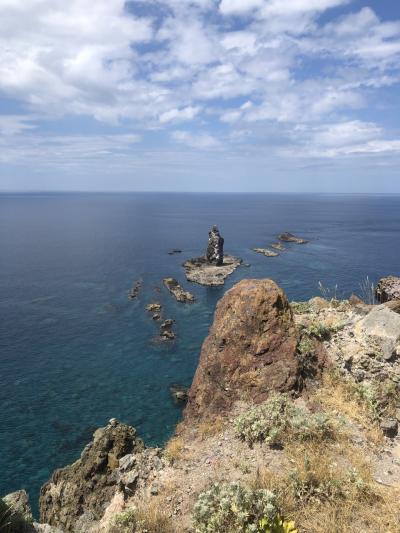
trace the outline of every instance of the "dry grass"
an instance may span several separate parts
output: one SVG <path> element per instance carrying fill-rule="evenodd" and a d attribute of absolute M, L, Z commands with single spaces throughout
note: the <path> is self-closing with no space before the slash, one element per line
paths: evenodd
<path fill-rule="evenodd" d="M 384 443 L 383 435 L 376 420 L 376 414 L 370 402 L 363 398 L 356 386 L 352 381 L 341 376 L 334 372 L 325 372 L 323 377 L 322 386 L 314 393 L 314 399 L 322 405 L 326 410 L 343 415 L 356 422 L 364 428 L 366 437 L 372 444 L 381 445 Z"/>
<path fill-rule="evenodd" d="M 197 432 L 198 436 L 203 440 L 204 440 L 219 433 L 223 431 L 224 425 L 224 421 L 222 417 L 217 416 L 217 417 L 205 420 L 198 425 Z"/>
<path fill-rule="evenodd" d="M 368 533 L 394 533 L 399 531 L 400 515 L 399 501 L 400 491 L 396 489 L 383 487 L 373 481 L 369 464 L 362 451 L 357 449 L 348 443 L 344 445 L 305 443 L 301 445 L 296 444 L 286 449 L 292 467 L 289 472 L 277 475 L 268 470 L 267 465 L 261 465 L 252 483 L 254 488 L 266 488 L 276 493 L 282 514 L 287 518 L 294 520 L 300 531 L 311 533 L 341 533 L 349 531 Z"/>
<path fill-rule="evenodd" d="M 178 530 L 163 509 L 162 501 L 158 498 L 154 498 L 148 501 L 117 515 L 114 519 L 114 523 L 109 530 L 109 533 L 178 533 Z"/>
<path fill-rule="evenodd" d="M 183 459 L 185 454 L 184 453 L 184 442 L 182 438 L 177 436 L 170 439 L 165 447 L 164 454 L 168 461 L 172 463 Z"/>

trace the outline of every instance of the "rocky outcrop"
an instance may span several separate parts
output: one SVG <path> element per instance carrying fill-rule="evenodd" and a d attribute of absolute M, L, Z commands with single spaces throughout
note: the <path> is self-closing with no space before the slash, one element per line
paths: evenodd
<path fill-rule="evenodd" d="M 292 312 L 285 294 L 272 280 L 250 280 L 241 281 L 226 293 L 217 306 L 212 327 L 202 347 L 199 364 L 189 394 L 189 399 L 185 414 L 186 419 L 193 417 L 219 414 L 230 409 L 236 401 L 246 395 L 254 402 L 261 402 L 273 391 L 289 391 L 296 386 L 300 371 L 298 359 L 296 353 L 297 335 L 292 316 Z"/>
<path fill-rule="evenodd" d="M 34 533 L 36 530 L 32 522 L 32 513 L 28 495 L 25 490 L 20 490 L 9 494 L 0 499 L 0 531 L 6 533 Z"/>
<path fill-rule="evenodd" d="M 165 286 L 169 291 L 176 299 L 179 302 L 185 303 L 186 302 L 194 302 L 195 300 L 194 296 L 189 292 L 184 290 L 175 278 L 164 278 L 163 282 Z"/>
<path fill-rule="evenodd" d="M 220 234 L 218 227 L 214 225 L 209 233 L 208 244 L 206 252 L 206 256 L 207 260 L 210 264 L 214 264 L 219 266 L 223 264 L 224 254 L 223 250 L 224 240 Z"/>
<path fill-rule="evenodd" d="M 377 285 L 375 293 L 377 298 L 378 302 L 383 303 L 390 301 L 396 300 L 400 300 L 400 277 L 392 276 L 386 276 L 388 277 L 381 278 Z"/>
<path fill-rule="evenodd" d="M 271 246 L 273 248 L 280 251 L 286 251 L 286 248 L 280 243 L 272 243 Z"/>
<path fill-rule="evenodd" d="M 242 259 L 229 255 L 224 256 L 223 264 L 218 266 L 215 264 L 209 263 L 205 257 L 201 257 L 188 260 L 183 265 L 185 269 L 186 277 L 188 281 L 195 282 L 201 285 L 210 286 L 216 286 L 223 285 L 226 278 L 230 275 L 239 267 L 242 262 Z"/>
<path fill-rule="evenodd" d="M 278 236 L 278 239 L 283 242 L 290 242 L 298 244 L 305 244 L 310 242 L 302 238 L 300 238 L 288 232 L 284 232 Z"/>
<path fill-rule="evenodd" d="M 253 250 L 257 253 L 259 253 L 267 257 L 274 257 L 279 256 L 279 253 L 268 249 L 269 248 L 254 248 Z"/>
<path fill-rule="evenodd" d="M 165 319 L 160 326 L 160 335 L 161 339 L 166 340 L 171 340 L 175 339 L 176 335 L 175 334 L 172 330 L 172 328 L 175 322 L 173 319 Z"/>
<path fill-rule="evenodd" d="M 137 454 L 144 451 L 143 442 L 137 437 L 135 429 L 112 419 L 106 427 L 98 429 L 94 434 L 92 442 L 87 445 L 78 460 L 71 465 L 55 471 L 51 479 L 42 487 L 39 500 L 41 521 L 60 527 L 63 531 L 88 532 L 91 524 L 102 517 L 106 504 L 110 502 L 121 479 L 119 467 L 121 459 L 130 454 Z M 131 488 L 133 480 L 126 481 Z M 136 486 L 138 475 L 133 482 Z"/>

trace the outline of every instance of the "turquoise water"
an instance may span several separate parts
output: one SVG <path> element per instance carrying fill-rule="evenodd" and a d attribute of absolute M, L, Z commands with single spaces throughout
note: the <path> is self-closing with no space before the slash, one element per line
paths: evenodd
<path fill-rule="evenodd" d="M 400 274 L 400 196 L 255 195 L 125 194 L 2 194 L 0 201 L 0 495 L 24 487 L 35 503 L 40 485 L 49 478 L 54 469 L 75 460 L 95 429 L 114 417 L 135 426 L 148 444 L 162 444 L 171 433 L 181 414 L 170 398 L 169 387 L 173 382 L 189 386 L 195 370 L 201 345 L 209 327 L 216 302 L 227 288 L 244 277 L 271 277 L 284 287 L 290 299 L 305 299 L 318 294 L 318 280 L 330 288 L 337 284 L 340 297 L 359 291 L 359 284 L 367 275 L 374 281 L 386 274 Z M 242 257 L 251 266 L 238 269 L 223 288 L 207 288 L 186 283 L 181 263 L 187 258 L 199 255 L 205 250 L 209 226 L 219 224 L 228 252 Z M 154 342 L 158 327 L 144 309 L 150 301 L 161 301 L 165 316 L 176 320 L 177 341 L 172 344 Z M 266 258 L 251 251 L 254 246 L 267 246 L 281 231 L 291 231 L 311 240 L 307 246 L 290 245 L 288 251 L 276 258 Z M 197 301 L 194 305 L 180 305 L 162 287 L 162 278 L 174 276 L 195 294 Z M 143 279 L 143 290 L 135 301 L 128 300 L 127 292 L 138 279 Z M 170 256 L 167 252 L 175 247 L 184 253 Z"/>

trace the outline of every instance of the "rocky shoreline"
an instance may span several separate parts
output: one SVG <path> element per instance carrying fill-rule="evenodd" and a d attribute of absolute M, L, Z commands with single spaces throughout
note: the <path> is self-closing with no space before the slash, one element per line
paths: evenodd
<path fill-rule="evenodd" d="M 332 417 L 340 415 L 344 421 L 349 440 L 338 448 L 326 441 L 324 451 L 337 459 L 351 450 L 346 460 L 351 462 L 356 453 L 368 458 L 371 468 L 370 489 L 378 493 L 383 484 L 396 500 L 396 484 L 400 483 L 400 440 L 398 434 L 400 418 L 400 303 L 397 299 L 377 305 L 367 305 L 357 298 L 341 301 L 317 297 L 305 302 L 288 302 L 285 293 L 271 280 L 243 280 L 227 291 L 217 307 L 213 324 L 202 348 L 198 367 L 189 391 L 178 385 L 171 385 L 170 392 L 176 403 L 187 403 L 183 420 L 166 449 L 147 448 L 134 429 L 113 419 L 104 427 L 97 430 L 77 462 L 56 471 L 42 488 L 40 498 L 40 524 L 33 522 L 27 496 L 23 490 L 1 499 L 3 508 L 13 520 L 10 532 L 79 533 L 117 533 L 120 517 L 155 503 L 174 528 L 167 531 L 194 532 L 191 519 L 193 506 L 198 495 L 209 486 L 214 478 L 222 475 L 227 481 L 238 478 L 243 481 L 265 461 L 292 476 L 285 447 L 272 450 L 267 443 L 251 447 L 236 437 L 231 421 L 254 405 L 263 405 L 272 397 L 288 398 L 312 420 L 314 411 Z M 352 530 L 360 530 L 362 515 L 352 513 Z M 374 533 L 378 530 L 372 523 L 362 531 Z M 301 532 L 302 515 L 293 511 Z M 149 304 L 148 312 L 159 311 L 158 304 Z M 162 325 L 167 332 L 174 322 L 166 320 Z M 391 525 L 396 518 L 386 516 L 387 523 Z M 256 428 L 264 422 L 259 417 Z M 322 530 L 309 528 L 312 533 Z"/>

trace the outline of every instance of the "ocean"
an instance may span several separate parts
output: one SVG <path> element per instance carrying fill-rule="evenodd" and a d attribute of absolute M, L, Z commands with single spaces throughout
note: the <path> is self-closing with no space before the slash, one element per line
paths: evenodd
<path fill-rule="evenodd" d="M 190 385 L 197 363 L 201 346 L 210 325 L 216 303 L 227 289 L 242 278 L 272 278 L 285 289 L 290 300 L 304 300 L 319 294 L 318 282 L 340 298 L 361 292 L 360 286 L 367 276 L 373 283 L 386 274 L 400 274 L 400 196 L 296 194 L 167 194 L 145 193 L 104 194 L 59 193 L 10 194 L 0 194 L 0 495 L 22 488 L 28 490 L 35 510 L 40 486 L 49 478 L 54 470 L 75 460 L 95 429 L 114 417 L 135 427 L 148 445 L 162 445 L 171 434 L 181 415 L 181 409 L 172 401 L 169 390 L 170 384 Z M 240 256 L 249 266 L 241 266 L 221 288 L 204 287 L 186 282 L 181 264 L 184 260 L 204 253 L 209 228 L 216 223 L 225 239 L 225 252 Z M 157 339 L 158 327 L 144 306 L 156 300 L 163 305 L 163 317 L 175 319 L 176 342 L 160 343 Z M 289 231 L 309 240 L 307 245 L 288 245 L 288 250 L 273 259 L 252 252 L 252 248 L 269 246 L 282 231 Z M 170 276 L 176 278 L 197 297 L 195 304 L 180 304 L 162 287 L 162 278 Z M 127 291 L 140 279 L 143 287 L 135 300 L 128 300 Z M 182 249 L 182 254 L 168 255 L 169 250 Z"/>

